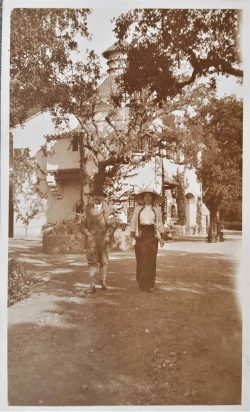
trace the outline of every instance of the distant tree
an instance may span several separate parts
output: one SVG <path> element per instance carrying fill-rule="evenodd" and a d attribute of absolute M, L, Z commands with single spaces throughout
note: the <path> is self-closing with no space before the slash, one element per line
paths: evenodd
<path fill-rule="evenodd" d="M 243 73 L 240 66 L 240 52 L 239 48 L 240 30 L 240 10 L 218 9 L 158 9 L 135 9 L 120 15 L 116 20 L 115 31 L 119 39 L 124 39 L 130 35 L 131 41 L 127 48 L 128 58 L 127 69 L 121 78 L 124 90 L 130 95 L 148 87 L 155 100 L 164 101 L 166 97 L 173 97 L 180 93 L 185 86 L 193 84 L 198 79 L 204 77 L 210 80 L 211 85 L 215 86 L 216 80 L 216 75 L 221 74 L 226 76 L 231 75 L 242 78 Z"/>
<path fill-rule="evenodd" d="M 176 181 L 177 185 L 176 189 L 174 191 L 174 197 L 176 198 L 178 219 L 177 224 L 183 226 L 186 224 L 186 205 L 185 190 L 187 186 L 187 183 L 185 177 L 185 171 L 182 172 L 178 171 L 174 179 Z"/>
<path fill-rule="evenodd" d="M 16 210 L 17 214 L 16 220 L 20 220 L 24 226 L 25 230 L 24 237 L 27 237 L 28 229 L 28 227 L 31 221 L 39 215 L 42 211 L 41 203 L 39 202 L 37 198 L 33 199 L 29 196 L 25 196 L 25 204 L 23 204 L 23 207 L 19 206 Z"/>
<path fill-rule="evenodd" d="M 196 221 L 198 232 L 199 235 L 202 231 L 202 202 L 201 197 L 198 197 L 196 205 Z"/>
<path fill-rule="evenodd" d="M 11 177 L 14 193 L 13 199 L 14 205 L 14 210 L 16 214 L 16 220 L 20 220 L 25 226 L 25 236 L 26 238 L 29 224 L 35 218 L 44 210 L 44 199 L 45 197 L 39 186 L 40 181 L 44 178 L 44 174 L 34 158 L 30 157 L 29 149 L 15 149 L 12 159 L 12 166 Z"/>
<path fill-rule="evenodd" d="M 219 99 L 214 97 L 206 104 L 186 123 L 187 130 L 186 143 L 187 141 L 186 156 L 189 160 L 196 168 L 197 172 L 197 176 L 202 185 L 203 194 L 202 199 L 209 210 L 210 214 L 210 224 L 208 237 L 208 241 L 212 242 L 216 241 L 218 214 L 221 206 L 226 202 L 229 204 L 237 200 L 241 199 L 242 187 L 242 154 L 243 112 L 242 101 L 232 96 Z"/>

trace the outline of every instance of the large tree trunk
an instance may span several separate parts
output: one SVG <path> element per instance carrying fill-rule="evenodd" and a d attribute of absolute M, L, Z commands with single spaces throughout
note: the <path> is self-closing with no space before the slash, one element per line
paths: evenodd
<path fill-rule="evenodd" d="M 209 243 L 213 243 L 217 242 L 218 238 L 217 233 L 218 225 L 218 221 L 217 216 L 218 208 L 213 208 L 209 210 L 210 214 L 210 221 L 208 235 L 208 241 Z"/>
<path fill-rule="evenodd" d="M 186 189 L 184 171 L 183 173 L 177 172 L 177 174 L 175 178 L 178 184 L 176 188 L 174 194 L 175 199 L 176 197 L 177 209 L 178 221 L 178 225 L 185 226 L 186 224 L 186 212 L 185 191 L 185 187 Z"/>
<path fill-rule="evenodd" d="M 210 222 L 208 232 L 208 242 L 210 243 L 214 243 L 218 241 L 220 237 L 218 232 L 219 226 L 218 212 L 222 201 L 221 193 L 215 193 L 211 191 L 207 190 L 205 195 L 203 197 L 203 201 L 207 207 L 210 213 Z"/>
<path fill-rule="evenodd" d="M 86 168 L 87 157 L 85 152 L 86 152 L 83 142 L 84 137 L 82 133 L 81 135 L 80 133 L 78 143 L 79 141 L 79 145 L 80 165 L 80 172 L 81 190 L 80 197 L 81 201 L 81 205 L 80 207 L 81 213 L 85 214 L 86 207 L 87 203 L 86 193 L 90 192 L 89 191 L 89 183 L 90 179 L 87 173 Z"/>
<path fill-rule="evenodd" d="M 162 210 L 162 216 L 163 224 L 165 224 L 167 220 L 167 205 L 166 192 L 164 184 L 164 170 L 163 159 L 161 159 L 162 163 L 162 197 L 163 201 L 161 206 Z"/>

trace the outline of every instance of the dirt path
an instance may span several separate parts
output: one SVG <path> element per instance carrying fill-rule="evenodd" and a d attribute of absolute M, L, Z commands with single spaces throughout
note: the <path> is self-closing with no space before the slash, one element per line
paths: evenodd
<path fill-rule="evenodd" d="M 9 405 L 55 406 L 100 405 L 227 405 L 240 404 L 241 383 L 241 322 L 237 299 L 235 259 L 239 241 L 235 239 L 219 245 L 215 255 L 214 246 L 199 242 L 184 242 L 168 244 L 158 255 L 157 291 L 152 295 L 138 290 L 134 279 L 135 263 L 133 251 L 111 253 L 109 281 L 109 291 L 99 289 L 95 295 L 84 297 L 81 289 L 88 284 L 87 267 L 78 256 L 50 256 L 42 254 L 40 242 L 12 241 L 11 252 L 25 260 L 28 271 L 43 281 L 35 286 L 32 297 L 9 308 Z"/>

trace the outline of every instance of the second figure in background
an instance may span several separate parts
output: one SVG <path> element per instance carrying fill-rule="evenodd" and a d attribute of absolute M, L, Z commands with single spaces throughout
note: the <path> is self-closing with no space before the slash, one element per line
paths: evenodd
<path fill-rule="evenodd" d="M 155 283 L 156 273 L 156 261 L 158 249 L 158 242 L 160 242 L 161 248 L 164 244 L 164 226 L 163 226 L 161 210 L 157 205 L 162 202 L 162 197 L 152 189 L 146 189 L 135 195 L 135 201 L 141 205 L 136 206 L 131 220 L 131 235 L 135 240 L 136 268 L 136 277 L 138 284 L 141 289 L 149 292 L 153 292 Z"/>

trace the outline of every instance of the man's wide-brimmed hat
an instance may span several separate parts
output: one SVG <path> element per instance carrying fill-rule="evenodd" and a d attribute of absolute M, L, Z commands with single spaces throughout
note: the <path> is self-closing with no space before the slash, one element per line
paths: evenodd
<path fill-rule="evenodd" d="M 93 189 L 90 191 L 90 195 L 93 196 L 100 196 L 104 197 L 108 196 L 102 191 L 104 190 L 96 188 L 94 189 Z"/>
<path fill-rule="evenodd" d="M 151 193 L 153 196 L 153 201 L 154 203 L 161 204 L 163 200 L 162 196 L 153 189 L 151 188 L 146 188 L 142 190 L 139 193 L 135 194 L 134 199 L 135 201 L 139 203 L 143 203 L 144 201 L 144 194 L 147 193 Z"/>

